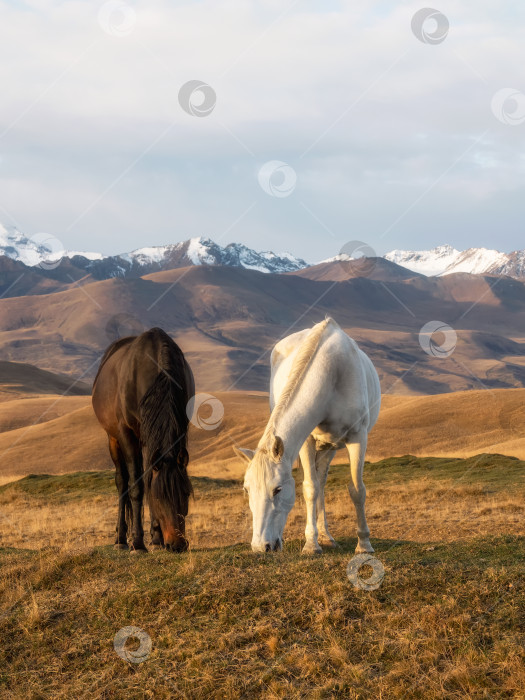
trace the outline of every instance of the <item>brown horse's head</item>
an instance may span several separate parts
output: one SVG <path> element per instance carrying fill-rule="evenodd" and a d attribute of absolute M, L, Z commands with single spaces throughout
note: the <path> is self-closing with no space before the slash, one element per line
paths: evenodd
<path fill-rule="evenodd" d="M 152 469 L 148 481 L 148 498 L 150 511 L 152 543 L 158 545 L 162 545 L 167 549 L 174 552 L 185 552 L 188 548 L 188 541 L 185 536 L 185 518 L 188 512 L 188 503 L 191 492 L 191 486 L 186 474 L 181 475 L 176 468 L 170 469 L 169 463 L 164 463 L 159 470 Z"/>

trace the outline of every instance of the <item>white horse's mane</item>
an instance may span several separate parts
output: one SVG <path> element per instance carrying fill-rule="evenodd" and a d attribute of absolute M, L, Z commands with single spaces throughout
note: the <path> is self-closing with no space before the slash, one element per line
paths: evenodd
<path fill-rule="evenodd" d="M 263 441 L 266 442 L 269 437 L 273 435 L 273 431 L 277 421 L 282 415 L 287 408 L 294 394 L 298 388 L 305 374 L 307 369 L 315 354 L 319 345 L 322 336 L 328 324 L 335 323 L 332 318 L 328 317 L 326 319 L 313 327 L 300 346 L 294 361 L 284 389 L 279 399 L 272 412 L 263 435 Z"/>

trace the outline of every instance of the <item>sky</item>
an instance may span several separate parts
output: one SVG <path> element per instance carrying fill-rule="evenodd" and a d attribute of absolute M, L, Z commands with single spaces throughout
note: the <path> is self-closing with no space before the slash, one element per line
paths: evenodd
<path fill-rule="evenodd" d="M 351 241 L 362 241 L 379 255 L 396 248 L 424 249 L 447 243 L 460 249 L 481 246 L 507 251 L 525 248 L 523 233 L 525 146 L 525 6 L 505 0 L 438 1 L 434 13 L 421 20 L 422 3 L 355 0 L 213 0 L 198 2 L 166 0 L 92 1 L 19 0 L 0 3 L 0 222 L 31 236 L 43 231 L 57 237 L 67 249 L 113 254 L 205 235 L 219 243 L 241 242 L 258 250 L 288 251 L 312 262 L 335 255 Z"/>

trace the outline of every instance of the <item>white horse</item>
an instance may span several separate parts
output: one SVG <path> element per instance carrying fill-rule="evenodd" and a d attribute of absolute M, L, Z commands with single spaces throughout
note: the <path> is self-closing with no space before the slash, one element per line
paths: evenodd
<path fill-rule="evenodd" d="M 319 542 L 330 547 L 336 546 L 326 523 L 324 489 L 330 463 L 337 450 L 345 446 L 349 452 L 351 479 L 348 489 L 356 510 L 358 542 L 356 552 L 373 552 L 365 512 L 366 491 L 362 476 L 368 433 L 377 420 L 381 397 L 378 375 L 370 359 L 332 318 L 328 318 L 312 328 L 287 336 L 274 347 L 271 358 L 270 418 L 256 450 L 235 447 L 236 452 L 249 462 L 244 481 L 253 517 L 252 550 L 257 551 L 281 550 L 284 526 L 295 499 L 295 482 L 292 476 L 292 465 L 299 455 L 304 471 L 303 492 L 306 504 L 307 520 L 303 553 L 322 553 Z"/>

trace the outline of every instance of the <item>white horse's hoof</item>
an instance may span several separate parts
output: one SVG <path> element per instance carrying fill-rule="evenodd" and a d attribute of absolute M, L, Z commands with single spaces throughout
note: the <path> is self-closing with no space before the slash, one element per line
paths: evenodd
<path fill-rule="evenodd" d="M 335 548 L 339 548 L 339 546 L 336 541 L 331 538 L 330 538 L 322 537 L 324 538 L 319 538 L 319 544 L 323 546 L 324 547 L 335 549 Z"/>
<path fill-rule="evenodd" d="M 375 550 L 374 550 L 370 543 L 366 544 L 358 544 L 355 550 L 355 554 L 368 553 L 374 553 Z"/>
<path fill-rule="evenodd" d="M 322 554 L 322 548 L 318 545 L 316 546 L 312 544 L 307 543 L 303 548 L 301 553 L 304 555 L 317 555 Z"/>

